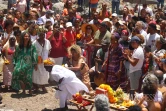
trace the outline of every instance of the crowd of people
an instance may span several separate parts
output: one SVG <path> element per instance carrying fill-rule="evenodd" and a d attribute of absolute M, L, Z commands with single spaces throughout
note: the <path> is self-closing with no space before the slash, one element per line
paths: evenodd
<path fill-rule="evenodd" d="M 56 65 L 64 65 L 64 67 L 74 72 L 77 77 L 86 85 L 89 91 L 93 91 L 99 84 L 104 83 L 108 84 L 115 90 L 120 86 L 125 92 L 129 92 L 130 89 L 134 90 L 139 93 L 137 98 L 137 104 L 142 107 L 142 111 L 165 111 L 166 103 L 166 33 L 166 13 L 163 9 L 163 4 L 162 0 L 158 3 L 156 11 L 146 4 L 133 7 L 124 6 L 123 10 L 121 10 L 122 16 L 121 18 L 119 7 L 120 1 L 118 0 L 112 0 L 112 11 L 109 10 L 106 3 L 102 3 L 101 9 L 97 9 L 99 0 L 91 0 L 91 12 L 88 17 L 79 13 L 72 0 L 64 0 L 64 6 L 63 10 L 57 12 L 52 10 L 52 0 L 36 0 L 30 5 L 30 0 L 18 0 L 16 1 L 8 2 L 8 10 L 5 9 L 0 11 L 0 42 L 1 56 L 4 60 L 10 62 L 1 66 L 3 70 L 3 88 L 7 90 L 13 90 L 17 92 L 21 89 L 24 95 L 28 89 L 31 96 L 35 92 L 37 93 L 41 88 L 43 92 L 47 93 L 46 85 L 48 84 L 49 74 L 44 67 L 43 59 L 44 60 L 51 58 Z M 85 0 L 78 0 L 78 6 L 82 7 L 82 2 Z"/>

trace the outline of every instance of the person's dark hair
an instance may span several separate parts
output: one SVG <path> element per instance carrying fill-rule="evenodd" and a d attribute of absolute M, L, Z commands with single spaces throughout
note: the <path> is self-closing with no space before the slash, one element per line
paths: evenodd
<path fill-rule="evenodd" d="M 149 17 L 151 16 L 150 13 L 146 12 L 146 16 L 150 16 Z"/>
<path fill-rule="evenodd" d="M 70 8 L 68 6 L 68 2 L 71 1 L 72 3 L 72 0 L 67 0 L 65 4 L 64 3 L 64 8 Z"/>
<path fill-rule="evenodd" d="M 14 36 L 18 36 L 16 35 L 19 34 L 21 35 L 21 31 L 20 30 L 16 30 L 15 32 L 14 30 Z"/>
<path fill-rule="evenodd" d="M 53 28 L 58 27 L 60 27 L 58 23 L 55 23 L 53 26 Z"/>
<path fill-rule="evenodd" d="M 128 28 L 130 31 L 131 33 L 134 26 L 135 28 L 135 23 L 133 22 L 129 22 L 128 24 Z"/>
<path fill-rule="evenodd" d="M 48 28 L 52 25 L 48 24 L 44 26 L 46 27 L 44 28 L 48 29 L 50 29 Z"/>
<path fill-rule="evenodd" d="M 34 31 L 37 25 L 35 24 L 31 24 L 28 30 L 29 34 L 31 34 L 31 36 Z"/>
<path fill-rule="evenodd" d="M 4 24 L 4 28 L 5 30 L 8 26 L 13 25 L 14 25 L 14 22 L 13 21 L 9 19 L 10 20 L 6 20 Z"/>
<path fill-rule="evenodd" d="M 133 105 L 135 106 L 130 106 L 127 111 L 142 111 L 141 107 L 137 105 Z"/>
<path fill-rule="evenodd" d="M 159 82 L 160 85 L 163 79 L 163 72 L 160 70 L 156 70 L 154 73 L 154 75 L 158 78 Z"/>
<path fill-rule="evenodd" d="M 90 27 L 92 31 L 92 36 L 94 33 L 94 31 L 91 25 L 87 25 L 86 28 L 89 27 Z"/>
<path fill-rule="evenodd" d="M 166 40 L 162 37 L 164 36 L 160 36 L 160 40 L 161 44 L 162 44 L 161 49 L 165 49 L 166 51 Z"/>
<path fill-rule="evenodd" d="M 29 11 L 25 11 L 27 12 L 23 12 L 23 16 L 24 16 L 26 20 L 28 19 L 30 15 Z"/>
<path fill-rule="evenodd" d="M 135 34 L 140 34 L 140 32 L 137 28 L 133 28 L 132 31 L 133 32 L 137 33 Z"/>
<path fill-rule="evenodd" d="M 151 48 L 149 46 L 145 46 L 144 51 L 145 49 L 146 54 L 147 53 L 151 52 Z"/>
<path fill-rule="evenodd" d="M 24 37 L 27 33 L 29 36 L 29 38 L 30 38 L 30 34 L 27 32 L 23 32 L 21 35 L 19 46 L 20 49 L 23 49 L 24 47 Z M 29 39 L 28 44 L 26 48 L 27 48 L 27 49 L 31 47 L 32 43 L 31 44 L 31 39 L 30 39 Z"/>

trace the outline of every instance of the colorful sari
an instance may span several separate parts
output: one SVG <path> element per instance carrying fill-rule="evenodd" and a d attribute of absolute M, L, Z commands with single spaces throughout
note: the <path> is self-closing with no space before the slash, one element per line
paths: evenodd
<path fill-rule="evenodd" d="M 28 48 L 21 49 L 18 47 L 16 47 L 16 49 L 13 59 L 13 63 L 15 67 L 14 68 L 12 80 L 12 88 L 18 90 L 22 89 L 21 88 L 20 83 L 21 80 L 25 85 L 27 90 L 32 88 L 32 74 L 34 69 L 34 65 L 36 65 L 38 60 L 37 61 L 38 56 L 36 50 L 36 48 L 32 45 L 31 47 L 27 49 Z"/>

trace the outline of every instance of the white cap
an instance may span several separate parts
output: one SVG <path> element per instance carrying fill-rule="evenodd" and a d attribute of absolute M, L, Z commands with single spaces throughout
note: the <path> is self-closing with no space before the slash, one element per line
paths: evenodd
<path fill-rule="evenodd" d="M 105 19 L 101 22 L 110 22 L 110 19 L 108 18 L 103 18 Z"/>
<path fill-rule="evenodd" d="M 69 27 L 72 27 L 73 26 L 71 22 L 67 22 L 66 25 L 67 29 Z"/>
<path fill-rule="evenodd" d="M 125 23 L 125 21 L 120 20 L 117 22 L 121 25 L 124 25 Z"/>
<path fill-rule="evenodd" d="M 117 17 L 117 14 L 115 13 L 113 13 L 112 16 Z"/>
<path fill-rule="evenodd" d="M 46 19 L 46 22 L 50 21 L 51 23 L 51 19 Z"/>

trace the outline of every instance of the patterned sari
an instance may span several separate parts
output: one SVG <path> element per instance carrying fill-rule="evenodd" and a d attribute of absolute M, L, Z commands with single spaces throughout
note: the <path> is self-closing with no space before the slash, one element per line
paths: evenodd
<path fill-rule="evenodd" d="M 107 75 L 108 73 L 107 77 L 107 81 L 106 79 L 107 84 L 109 84 L 115 91 L 119 86 L 123 89 L 126 88 L 126 84 L 127 76 L 124 65 L 124 63 L 121 70 L 121 74 L 119 79 L 117 74 L 120 69 L 120 62 L 124 60 L 124 58 L 122 53 L 122 49 L 119 45 L 116 49 L 108 51 L 110 52 L 108 58 L 109 56 L 109 60 Z"/>

